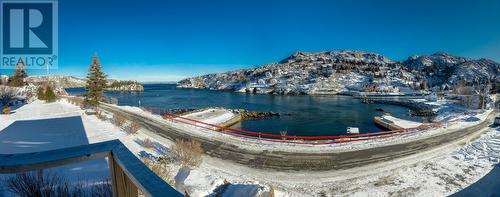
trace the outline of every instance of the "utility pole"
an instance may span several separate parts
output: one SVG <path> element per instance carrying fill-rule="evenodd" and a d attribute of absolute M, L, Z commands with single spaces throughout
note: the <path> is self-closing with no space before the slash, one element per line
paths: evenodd
<path fill-rule="evenodd" d="M 48 58 L 45 58 L 46 73 L 47 77 L 49 76 L 49 71 Z"/>
<path fill-rule="evenodd" d="M 48 57 L 45 58 L 46 75 L 46 80 L 45 84 L 46 82 L 45 86 L 47 86 L 44 88 L 47 88 L 48 85 L 49 87 L 51 83 L 50 82 L 49 72 Z"/>

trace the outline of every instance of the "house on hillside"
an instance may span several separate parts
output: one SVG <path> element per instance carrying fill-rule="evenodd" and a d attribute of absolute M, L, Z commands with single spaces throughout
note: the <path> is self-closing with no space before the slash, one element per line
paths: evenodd
<path fill-rule="evenodd" d="M 487 107 L 489 103 L 493 102 L 492 101 L 488 94 L 472 86 L 464 86 L 466 87 L 462 87 L 456 88 L 456 89 L 455 93 L 451 94 L 450 94 L 446 97 L 449 99 L 457 100 L 459 104 L 460 104 L 465 107 L 471 109 L 483 109 Z"/>

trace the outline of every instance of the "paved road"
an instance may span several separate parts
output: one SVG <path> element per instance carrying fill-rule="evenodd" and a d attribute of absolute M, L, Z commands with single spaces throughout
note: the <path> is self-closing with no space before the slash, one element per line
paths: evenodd
<path fill-rule="evenodd" d="M 101 105 L 103 109 L 112 112 L 120 111 L 130 119 L 138 122 L 145 128 L 171 140 L 180 139 L 194 139 L 202 143 L 202 146 L 206 154 L 212 157 L 228 160 L 254 168 L 261 169 L 269 169 L 282 171 L 299 170 L 311 170 L 315 171 L 349 169 L 379 162 L 387 161 L 407 156 L 434 148 L 444 144 L 458 140 L 474 133 L 490 125 L 494 113 L 490 114 L 488 120 L 477 125 L 459 130 L 455 132 L 445 134 L 427 139 L 423 139 L 401 144 L 391 145 L 356 151 L 337 153 L 301 153 L 254 151 L 239 148 L 233 145 L 214 140 L 189 135 L 164 123 L 154 120 L 148 118 L 138 114 L 125 111 L 109 105 Z"/>

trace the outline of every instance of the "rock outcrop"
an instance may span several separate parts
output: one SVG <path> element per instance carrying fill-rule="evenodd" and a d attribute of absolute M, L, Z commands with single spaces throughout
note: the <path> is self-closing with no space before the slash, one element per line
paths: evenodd
<path fill-rule="evenodd" d="M 136 81 L 120 81 L 114 80 L 110 82 L 108 82 L 108 87 L 105 89 L 108 91 L 117 91 L 136 92 L 140 92 L 144 91 L 144 87 L 139 83 Z"/>
<path fill-rule="evenodd" d="M 243 109 L 239 109 L 237 110 L 233 110 L 233 112 L 238 113 L 240 114 L 242 119 L 262 119 L 272 117 L 279 117 L 281 114 L 277 112 L 264 112 L 250 111 Z"/>

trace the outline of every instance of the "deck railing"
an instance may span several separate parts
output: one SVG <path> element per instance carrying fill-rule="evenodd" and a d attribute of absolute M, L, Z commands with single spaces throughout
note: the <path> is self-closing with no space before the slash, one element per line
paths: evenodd
<path fill-rule="evenodd" d="M 32 153 L 14 154 L 0 154 L 0 174 L 4 174 L 19 173 L 50 168 L 85 161 L 103 158 L 107 157 L 110 171 L 113 195 L 118 197 L 127 196 L 138 196 L 138 190 L 141 190 L 144 195 L 149 196 L 184 196 L 177 191 L 153 172 L 146 166 L 124 145 L 118 140 L 113 140 L 104 142 L 78 146 L 74 147 Z"/>

